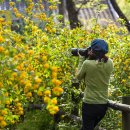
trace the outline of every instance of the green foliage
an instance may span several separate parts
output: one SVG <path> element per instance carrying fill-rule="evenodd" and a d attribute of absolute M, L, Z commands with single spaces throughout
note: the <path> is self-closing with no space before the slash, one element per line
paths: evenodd
<path fill-rule="evenodd" d="M 78 8 L 82 7 L 83 8 L 93 8 L 94 6 L 95 12 L 96 13 L 97 13 L 101 12 L 107 8 L 108 8 L 106 4 L 101 4 L 101 0 L 96 0 L 94 1 L 90 1 L 76 4 L 77 9 Z"/>
<path fill-rule="evenodd" d="M 120 111 L 116 111 L 112 109 L 109 108 L 105 116 L 102 121 L 101 120 L 100 126 L 106 129 L 107 130 L 121 130 L 122 120 L 122 116 Z"/>
<path fill-rule="evenodd" d="M 47 111 L 32 111 L 24 114 L 25 119 L 23 123 L 17 124 L 19 117 L 23 116 L 24 112 L 23 108 L 29 104 L 27 103 L 43 103 L 45 96 L 48 96 L 49 100 L 54 97 L 54 93 L 50 94 L 55 86 L 59 89 L 62 95 L 57 97 L 58 103 L 57 105 L 63 110 L 65 111 L 65 116 L 70 114 L 74 106 L 71 97 L 72 91 L 74 96 L 79 100 L 79 106 L 82 99 L 78 98 L 80 91 L 84 91 L 84 88 L 76 89 L 72 88 L 71 82 L 75 77 L 75 70 L 77 66 L 78 62 L 78 57 L 71 56 L 71 48 L 84 48 L 88 47 L 92 40 L 96 38 L 102 38 L 108 42 L 109 46 L 109 52 L 108 56 L 113 59 L 114 65 L 114 71 L 111 79 L 110 92 L 110 98 L 117 100 L 119 96 L 129 95 L 130 82 L 129 81 L 130 77 L 129 73 L 130 55 L 129 47 L 130 49 L 130 36 L 127 31 L 125 27 L 118 27 L 114 24 L 110 24 L 106 27 L 102 27 L 97 24 L 93 24 L 91 30 L 81 28 L 77 28 L 70 30 L 66 27 L 62 28 L 61 23 L 55 24 L 54 21 L 54 16 L 50 14 L 50 17 L 43 12 L 42 13 L 43 6 L 41 12 L 33 14 L 32 10 L 33 8 L 33 4 L 32 2 L 26 11 L 26 16 L 17 11 L 16 8 L 11 7 L 15 12 L 16 17 L 22 18 L 25 24 L 23 32 L 20 34 L 10 29 L 10 24 L 2 18 L 0 20 L 2 24 L 0 24 L 0 58 L 1 62 L 0 69 L 0 85 L 1 89 L 0 92 L 2 93 L 0 97 L 2 107 L 0 112 L 4 111 L 4 116 L 1 112 L 3 122 L 1 124 L 1 128 L 11 124 L 16 123 L 17 125 L 17 130 L 43 130 L 43 128 L 49 130 L 54 127 L 53 117 L 49 115 Z M 117 125 L 117 121 L 119 117 L 115 116 L 119 113 L 111 110 L 106 116 L 106 117 L 101 125 L 109 130 L 109 129 L 113 129 L 117 130 L 122 127 Z M 59 129 L 64 130 L 72 128 L 72 130 L 78 128 L 78 125 L 73 124 L 73 126 L 71 125 L 72 121 L 71 119 L 67 120 L 67 121 L 63 118 L 59 124 Z M 32 22 L 32 17 L 35 18 L 42 23 L 46 23 L 44 26 L 39 28 L 39 25 L 33 21 Z M 58 111 L 58 107 L 53 106 L 49 106 L 51 115 Z M 44 92 L 45 90 L 49 90 L 50 95 L 45 95 Z M 55 9 L 55 6 L 50 5 L 50 9 Z M 13 116 L 17 116 L 17 120 L 14 120 Z M 78 116 L 81 116 L 80 107 Z M 4 101 L 5 96 L 8 100 Z M 63 94 L 63 92 L 61 88 L 65 89 Z M 52 72 L 52 68 L 57 68 L 55 69 Z M 56 81 L 55 84 L 51 81 Z M 49 1 L 52 3 L 54 2 L 51 0 Z M 113 123 L 115 126 L 114 128 L 112 125 Z M 7 119 L 11 118 L 11 120 Z"/>
<path fill-rule="evenodd" d="M 53 116 L 50 116 L 50 115 L 47 111 L 43 109 L 44 110 L 39 111 L 41 110 L 34 110 L 26 113 L 24 117 L 25 118 L 24 122 L 19 123 L 16 128 L 16 130 L 52 130 L 54 126 Z"/>
<path fill-rule="evenodd" d="M 119 6 L 128 19 L 130 20 L 130 10 L 129 12 L 130 6 L 130 0 L 116 0 Z"/>

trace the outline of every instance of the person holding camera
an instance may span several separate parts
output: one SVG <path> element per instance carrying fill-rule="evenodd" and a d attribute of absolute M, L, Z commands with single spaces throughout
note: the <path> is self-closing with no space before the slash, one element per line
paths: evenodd
<path fill-rule="evenodd" d="M 76 56 L 79 56 L 79 60 L 78 71 L 76 75 L 76 76 L 79 81 L 83 79 L 85 83 L 85 87 L 83 100 L 82 107 L 82 129 L 80 130 L 93 130 L 102 119 L 105 115 L 107 110 L 108 94 L 108 88 L 111 74 L 113 70 L 113 63 L 111 59 L 106 56 L 106 55 L 108 52 L 108 46 L 107 42 L 102 39 L 96 39 L 91 42 L 91 46 L 86 49 L 76 49 L 72 50 L 72 54 Z"/>

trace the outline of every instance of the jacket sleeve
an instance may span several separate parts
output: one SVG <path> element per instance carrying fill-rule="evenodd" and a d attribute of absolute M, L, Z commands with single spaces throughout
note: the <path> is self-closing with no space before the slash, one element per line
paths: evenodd
<path fill-rule="evenodd" d="M 82 65 L 85 60 L 85 57 L 81 56 L 79 58 L 78 68 L 78 72 L 80 70 Z"/>
<path fill-rule="evenodd" d="M 84 79 L 86 72 L 86 62 L 82 59 L 80 59 L 78 67 L 78 70 L 77 79 L 80 80 Z"/>

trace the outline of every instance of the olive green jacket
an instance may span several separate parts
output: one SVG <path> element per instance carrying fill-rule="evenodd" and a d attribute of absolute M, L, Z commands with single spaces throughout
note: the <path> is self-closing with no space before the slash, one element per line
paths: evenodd
<path fill-rule="evenodd" d="M 83 102 L 90 104 L 106 104 L 108 100 L 108 88 L 111 74 L 113 70 L 113 63 L 110 57 L 106 63 L 102 62 L 99 62 L 95 60 L 88 60 L 80 57 L 79 62 L 78 68 L 78 72 L 77 76 L 78 80 L 82 80 L 82 78 L 85 82 L 85 88 L 84 93 Z"/>

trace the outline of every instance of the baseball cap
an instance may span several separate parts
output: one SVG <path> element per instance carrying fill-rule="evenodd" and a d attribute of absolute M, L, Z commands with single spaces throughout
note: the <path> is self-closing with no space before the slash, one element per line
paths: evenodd
<path fill-rule="evenodd" d="M 94 39 L 91 43 L 91 44 L 90 48 L 95 51 L 98 51 L 99 53 L 99 51 L 104 53 L 104 54 L 108 53 L 108 45 L 106 41 L 102 39 Z"/>

